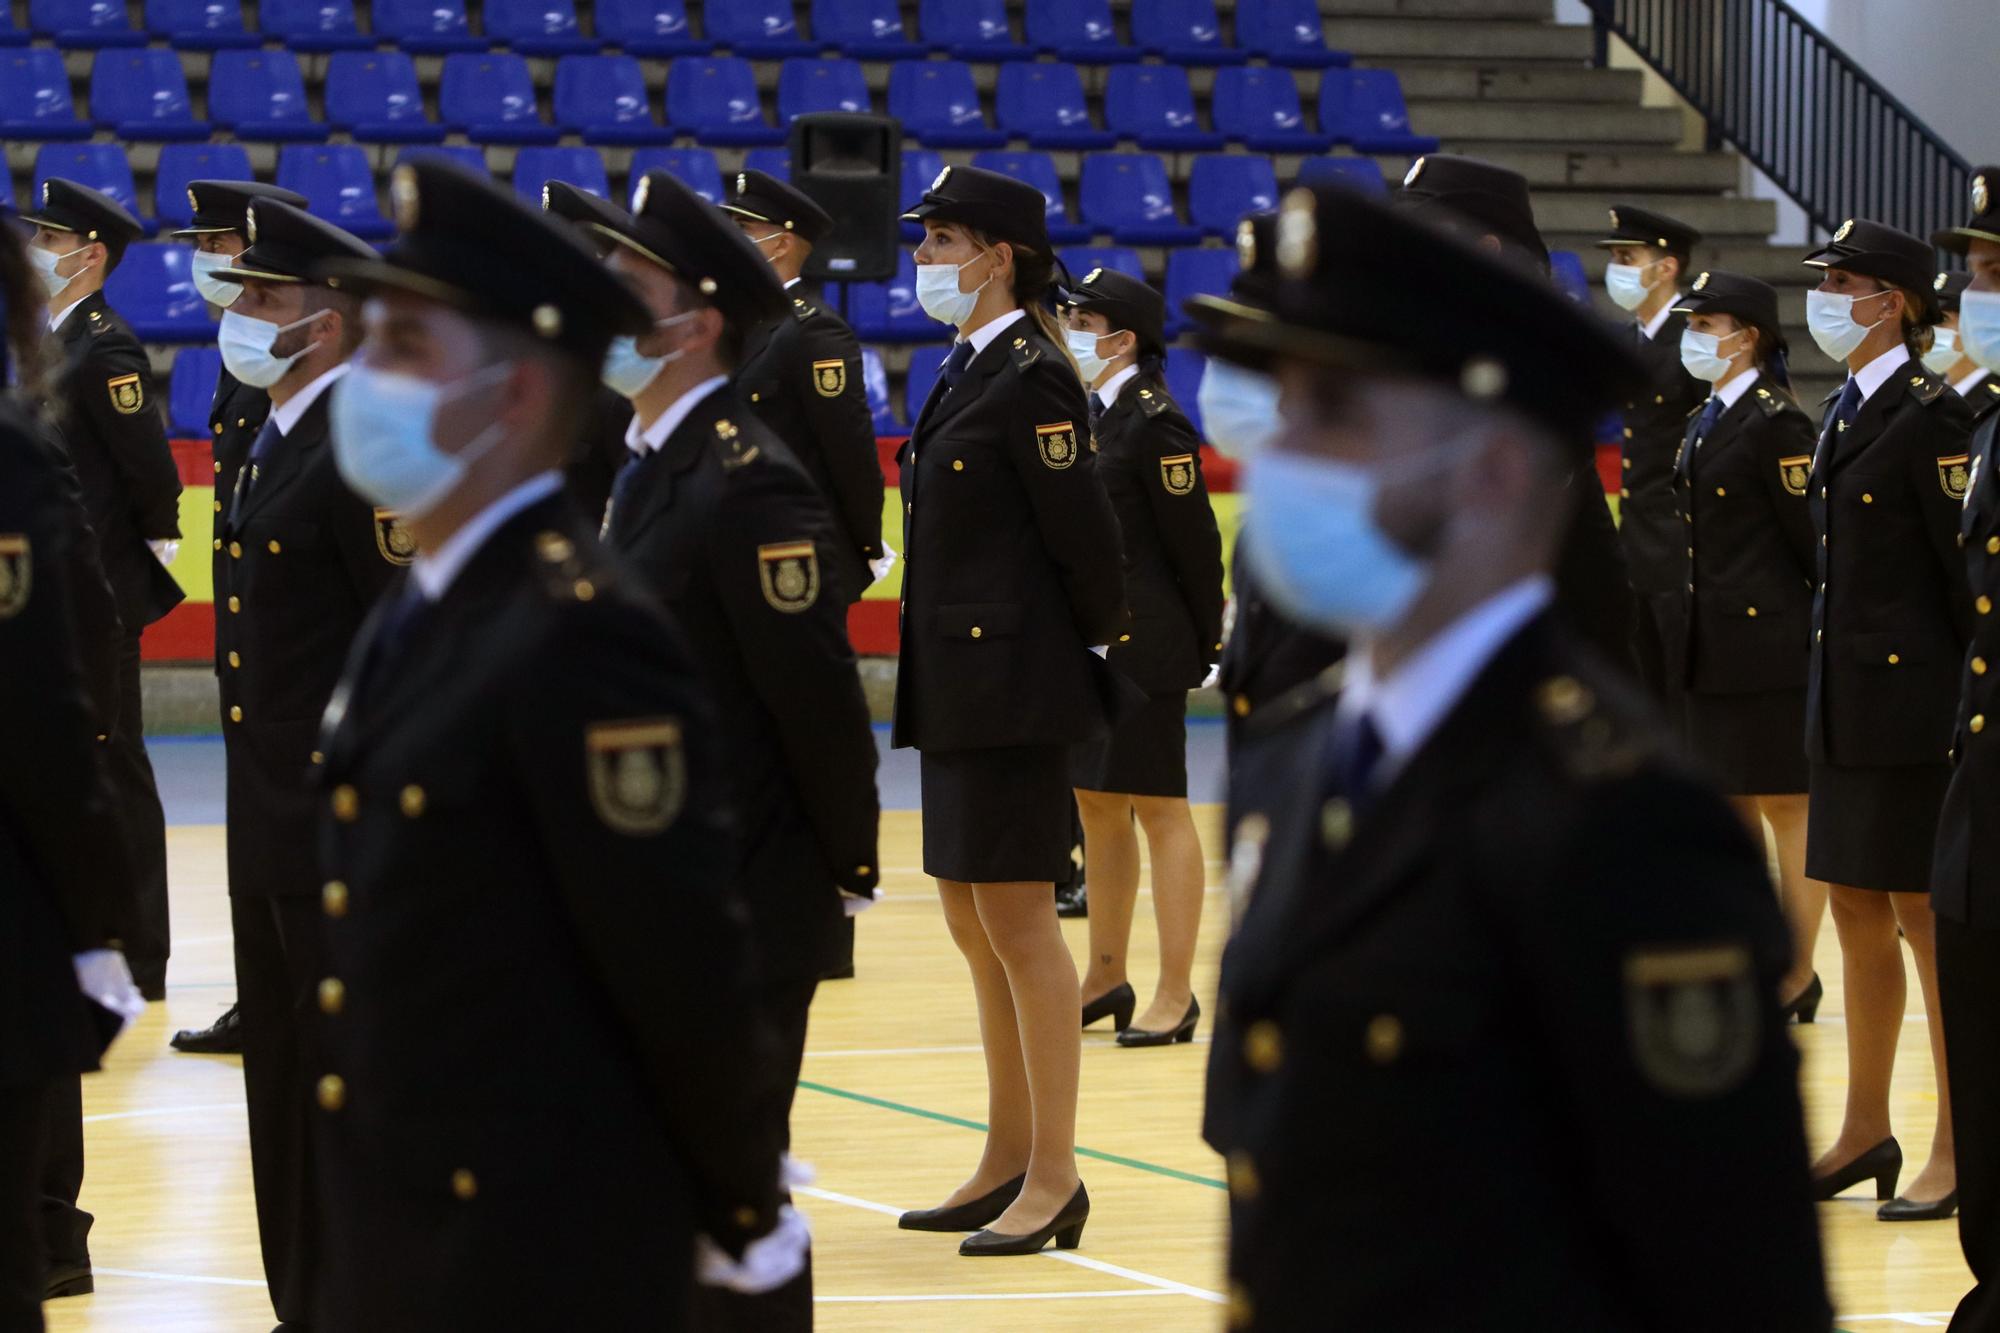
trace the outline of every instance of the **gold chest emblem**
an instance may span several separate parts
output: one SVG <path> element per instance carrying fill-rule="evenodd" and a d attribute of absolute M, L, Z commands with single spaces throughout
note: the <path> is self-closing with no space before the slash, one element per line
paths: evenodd
<path fill-rule="evenodd" d="M 1812 460 L 1810 455 L 1781 458 L 1778 464 L 1783 484 L 1787 492 L 1794 496 L 1803 497 L 1807 490 Z"/>
<path fill-rule="evenodd" d="M 593 808 L 608 829 L 627 836 L 655 836 L 672 826 L 685 805 L 687 775 L 681 723 L 673 717 L 592 724 L 584 732 L 588 792 Z"/>
<path fill-rule="evenodd" d="M 1170 495 L 1183 496 L 1190 494 L 1194 488 L 1196 475 L 1193 455 L 1185 454 L 1161 459 L 1160 464 L 1163 485 Z"/>
<path fill-rule="evenodd" d="M 139 374 L 130 374 L 109 379 L 106 388 L 115 410 L 122 415 L 136 415 L 144 407 L 144 388 Z"/>
<path fill-rule="evenodd" d="M 373 510 L 376 544 L 380 555 L 392 565 L 405 566 L 411 564 L 417 552 L 416 541 L 395 511 L 378 507 Z"/>
<path fill-rule="evenodd" d="M 845 360 L 837 359 L 817 361 L 812 363 L 814 386 L 820 396 L 826 398 L 837 398 L 845 389 L 847 380 Z"/>
<path fill-rule="evenodd" d="M 1937 467 L 1940 484 L 1947 497 L 1954 501 L 1963 503 L 1968 492 L 1970 477 L 1968 454 L 1937 458 Z"/>
<path fill-rule="evenodd" d="M 1078 450 L 1076 433 L 1071 420 L 1036 426 L 1038 450 L 1045 465 L 1054 470 L 1062 470 L 1071 466 L 1076 459 Z"/>
<path fill-rule="evenodd" d="M 821 580 L 815 545 L 811 540 L 759 546 L 758 551 L 760 585 L 767 603 L 780 612 L 794 614 L 802 612 L 814 605 L 820 592 Z"/>

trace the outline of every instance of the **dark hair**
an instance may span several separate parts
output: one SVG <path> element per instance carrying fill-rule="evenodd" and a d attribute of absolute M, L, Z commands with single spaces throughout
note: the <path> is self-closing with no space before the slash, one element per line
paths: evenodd
<path fill-rule="evenodd" d="M 966 230 L 982 245 L 988 247 L 1004 242 L 1011 247 L 1014 266 L 1014 279 L 1011 294 L 1019 306 L 1025 311 L 1040 333 L 1068 358 L 1067 344 L 1055 315 L 1054 300 L 1057 288 L 1054 279 L 1057 261 L 1053 251 L 1038 250 L 1021 241 L 966 226 Z"/>
<path fill-rule="evenodd" d="M 10 378 L 29 402 L 39 398 L 41 373 L 40 350 L 42 327 L 38 316 L 44 304 L 38 297 L 38 280 L 28 261 L 23 243 L 13 230 L 0 225 L 0 389 L 6 388 Z"/>

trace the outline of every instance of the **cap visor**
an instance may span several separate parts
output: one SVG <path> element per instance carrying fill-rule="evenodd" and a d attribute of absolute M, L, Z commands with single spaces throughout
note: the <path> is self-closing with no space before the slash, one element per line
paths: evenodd
<path fill-rule="evenodd" d="M 1949 252 L 1963 255 L 1968 252 L 1971 241 L 1983 241 L 2000 245 L 2000 234 L 1969 227 L 1947 229 L 1932 234 L 1931 241 L 1934 246 Z"/>
<path fill-rule="evenodd" d="M 456 307 L 471 308 L 476 304 L 471 294 L 458 287 L 385 261 L 356 259 L 330 259 L 314 267 L 315 280 L 338 282 L 348 290 L 363 293 L 383 289 L 400 291 Z"/>
<path fill-rule="evenodd" d="M 247 279 L 293 284 L 303 283 L 305 279 L 297 276 L 253 269 L 231 267 L 213 271 L 209 276 L 217 280 L 235 282 L 239 283 Z"/>

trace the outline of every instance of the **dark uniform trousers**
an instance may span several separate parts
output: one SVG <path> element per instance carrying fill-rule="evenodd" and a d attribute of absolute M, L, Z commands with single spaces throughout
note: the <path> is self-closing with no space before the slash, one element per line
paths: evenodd
<path fill-rule="evenodd" d="M 1823 1333 L 1829 1324 L 1792 1048 L 1772 999 L 1788 950 L 1760 856 L 1725 803 L 1671 759 L 1638 692 L 1558 633 L 1543 613 L 1501 646 L 1432 735 L 1381 788 L 1345 772 L 1366 748 L 1336 729 L 1337 671 L 1255 716 L 1232 781 L 1229 897 L 1239 924 L 1223 958 L 1202 1132 L 1228 1163 L 1231 1327 L 1260 1330 L 1661 1330 L 1698 1325 L 1759 1333 Z M 1726 1180 L 1732 1206 L 1713 1206 Z"/>
<path fill-rule="evenodd" d="M 285 1322 L 304 1322 L 308 1316 L 311 1206 L 308 1114 L 312 1081 L 319 1071 L 314 990 L 326 973 L 322 922 L 311 898 L 321 886 L 314 854 L 320 805 L 310 789 L 319 720 L 359 627 L 398 567 L 409 564 L 415 547 L 394 517 L 354 496 L 338 475 L 329 439 L 329 386 L 303 410 L 286 434 L 269 421 L 244 457 L 216 530 L 217 665 L 227 759 L 227 848 L 252 1169 L 265 1271 L 276 1313 Z"/>
<path fill-rule="evenodd" d="M 45 1135 L 50 1116 L 50 1085 L 44 1082 L 19 1086 L 0 1086 L 0 1332 L 40 1331 L 45 1280 L 43 1223 L 39 1206 Z"/>
<path fill-rule="evenodd" d="M 185 596 L 147 548 L 147 541 L 178 537 L 179 478 L 154 396 L 143 346 L 99 292 L 82 300 L 57 329 L 62 368 L 54 389 L 57 423 L 79 478 L 89 518 L 124 630 L 118 660 L 118 713 L 107 740 L 106 775 L 114 808 L 123 821 L 135 877 L 136 912 L 125 944 L 134 976 L 142 990 L 155 993 L 163 986 L 170 947 L 166 876 L 165 819 L 144 741 L 140 680 L 140 633 Z"/>
<path fill-rule="evenodd" d="M 1634 398 L 1624 404 L 1619 535 L 1630 581 L 1641 606 L 1635 621 L 1634 654 L 1642 681 L 1658 698 L 1673 698 L 1669 661 L 1685 655 L 1685 645 L 1669 639 L 1680 629 L 1685 537 L 1675 495 L 1675 466 L 1689 417 L 1708 397 L 1708 387 L 1688 374 L 1680 358 L 1680 341 L 1688 318 L 1674 312 L 1650 339 L 1634 325 L 1631 332 L 1646 374 Z"/>

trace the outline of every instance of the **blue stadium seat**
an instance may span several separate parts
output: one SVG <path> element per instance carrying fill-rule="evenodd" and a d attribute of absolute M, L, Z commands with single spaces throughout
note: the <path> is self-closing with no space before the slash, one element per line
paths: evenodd
<path fill-rule="evenodd" d="M 862 348 L 862 371 L 865 395 L 872 415 L 874 432 L 879 436 L 892 436 L 906 433 L 896 418 L 890 403 L 886 370 L 879 352 L 873 348 Z"/>
<path fill-rule="evenodd" d="M 898 0 L 813 0 L 811 11 L 812 33 L 821 46 L 834 48 L 851 57 L 890 60 L 921 57 L 928 50 L 926 44 L 909 38 L 904 27 Z"/>
<path fill-rule="evenodd" d="M 489 44 L 486 39 L 471 34 L 464 0 L 372 0 L 371 21 L 376 38 L 416 54 L 434 54 L 485 50 Z"/>
<path fill-rule="evenodd" d="M 1299 185 L 1330 184 L 1341 183 L 1370 196 L 1387 195 L 1387 183 L 1379 166 L 1371 157 L 1310 157 L 1301 163 L 1297 178 Z"/>
<path fill-rule="evenodd" d="M 286 50 L 223 50 L 212 55 L 207 99 L 210 116 L 217 126 L 231 130 L 238 139 L 277 141 L 324 141 L 328 128 L 311 117 L 301 71 L 294 56 Z"/>
<path fill-rule="evenodd" d="M 161 226 L 171 229 L 189 225 L 193 213 L 186 193 L 190 181 L 223 179 L 248 181 L 254 179 L 246 146 L 235 143 L 186 143 L 162 145 L 154 174 L 154 215 Z"/>
<path fill-rule="evenodd" d="M 970 67 L 961 61 L 904 61 L 892 66 L 888 94 L 888 113 L 902 122 L 904 132 L 928 147 L 999 147 L 1005 145 L 1007 134 L 988 127 Z"/>
<path fill-rule="evenodd" d="M 1200 352 L 1188 347 L 1169 347 L 1166 356 L 1166 379 L 1169 392 L 1200 436 L 1203 428 L 1198 405 L 1198 391 L 1205 365 L 1205 359 Z"/>
<path fill-rule="evenodd" d="M 1226 248 L 1187 248 L 1171 252 L 1167 256 L 1164 288 L 1167 316 L 1167 334 L 1172 337 L 1185 330 L 1189 322 L 1182 312 L 1182 301 L 1196 295 L 1224 295 L 1241 267 L 1234 247 Z"/>
<path fill-rule="evenodd" d="M 62 54 L 53 48 L 9 48 L 0 52 L 0 137 L 33 140 L 78 140 L 91 138 L 92 125 L 77 118 Z"/>
<path fill-rule="evenodd" d="M 1400 82 L 1394 71 L 1383 69 L 1355 69 L 1329 72 L 1322 76 L 1319 109 L 1321 127 L 1338 142 L 1350 144 L 1360 153 L 1429 153 L 1440 147 L 1437 137 L 1413 134 Z"/>
<path fill-rule="evenodd" d="M 673 131 L 655 120 L 639 59 L 629 55 L 563 56 L 556 64 L 553 99 L 555 120 L 564 132 L 580 134 L 586 143 L 626 145 L 666 144 L 672 141 Z"/>
<path fill-rule="evenodd" d="M 712 203 L 721 203 L 725 196 L 725 188 L 714 152 L 704 148 L 647 148 L 635 151 L 630 162 L 627 203 L 640 180 L 651 171 L 665 171 Z"/>
<path fill-rule="evenodd" d="M 1137 253 L 1132 248 L 1121 246 L 1072 246 L 1061 248 L 1058 252 L 1059 258 L 1074 278 L 1080 281 L 1093 269 L 1102 268 L 1123 273 L 1141 281 L 1145 281 L 1145 274 Z"/>
<path fill-rule="evenodd" d="M 906 424 L 912 429 L 949 353 L 949 346 L 935 344 L 913 348 L 910 353 L 906 374 L 904 400 Z"/>
<path fill-rule="evenodd" d="M 360 32 L 353 0 L 259 0 L 259 23 L 265 38 L 278 40 L 289 50 L 310 53 L 354 49 L 371 49 L 376 39 Z"/>
<path fill-rule="evenodd" d="M 922 39 L 957 59 L 985 61 L 1032 60 L 1036 51 L 1032 45 L 1014 41 L 1010 30 L 1005 0 L 919 0 L 918 27 Z"/>
<path fill-rule="evenodd" d="M 935 150 L 905 147 L 901 154 L 900 192 L 898 197 L 899 211 L 906 210 L 919 202 L 943 168 L 942 156 Z M 901 234 L 904 240 L 913 244 L 921 242 L 925 231 L 919 222 L 900 222 Z M 974 165 L 985 165 L 976 159 Z"/>
<path fill-rule="evenodd" d="M 1332 145 L 1333 135 L 1313 132 L 1307 125 L 1292 72 L 1274 67 L 1248 67 L 1217 70 L 1212 97 L 1212 117 L 1217 131 L 1257 152 L 1322 152 Z"/>
<path fill-rule="evenodd" d="M 288 146 L 280 150 L 275 184 L 295 191 L 307 198 L 309 211 L 367 240 L 389 237 L 393 229 L 380 210 L 367 151 L 356 144 L 335 145 Z"/>
<path fill-rule="evenodd" d="M 1261 56 L 1274 65 L 1308 68 L 1323 68 L 1350 63 L 1348 53 L 1329 49 L 1325 44 L 1323 22 L 1318 0 L 1257 0 L 1253 3 L 1239 4 L 1236 10 L 1236 45 L 1252 55 Z"/>
<path fill-rule="evenodd" d="M 1081 216 L 1095 233 L 1109 233 L 1120 245 L 1190 245 L 1200 239 L 1200 229 L 1182 223 L 1175 213 L 1171 188 L 1164 163 L 1156 155 L 1140 153 L 1097 153 L 1084 157 L 1080 183 Z"/>
<path fill-rule="evenodd" d="M 677 131 L 690 134 L 701 144 L 726 146 L 772 144 L 785 141 L 786 131 L 766 123 L 752 65 L 741 57 L 687 58 L 676 59 L 669 68 L 666 91 L 667 122 Z"/>
<path fill-rule="evenodd" d="M 0 47 L 27 45 L 32 39 L 30 32 L 18 26 L 14 19 L 11 5 L 0 7 Z"/>
<path fill-rule="evenodd" d="M 169 428 L 171 434 L 184 437 L 205 437 L 209 430 L 209 414 L 221 367 L 219 348 L 213 346 L 196 346 L 183 349 L 175 354 L 169 382 Z"/>
<path fill-rule="evenodd" d="M 1551 278 L 1564 295 L 1585 308 L 1590 308 L 1593 303 L 1591 285 L 1581 256 L 1574 251 L 1550 251 Z"/>
<path fill-rule="evenodd" d="M 396 156 L 396 165 L 426 158 L 449 161 L 477 173 L 486 173 L 487 167 L 484 149 L 475 145 L 441 145 L 415 145 L 402 148 Z"/>
<path fill-rule="evenodd" d="M 1175 64 L 1202 65 L 1222 65 L 1243 63 L 1245 53 L 1224 43 L 1214 0 L 1134 0 L 1132 11 L 1133 39 L 1145 52 Z"/>
<path fill-rule="evenodd" d="M 754 148 L 745 151 L 743 165 L 746 170 L 757 170 L 781 181 L 789 181 L 791 174 L 791 161 L 788 147 L 780 145 Z"/>
<path fill-rule="evenodd" d="M 90 143 L 86 144 L 44 144 L 36 151 L 32 181 L 33 199 L 40 202 L 44 183 L 51 178 L 61 178 L 85 185 L 110 195 L 137 217 L 141 217 L 133 173 L 122 146 L 114 143 Z"/>
<path fill-rule="evenodd" d="M 1139 49 L 1122 43 L 1117 37 L 1108 0 L 1026 0 L 1025 29 L 1028 42 L 1044 54 L 1052 54 L 1059 60 L 1090 64 L 1122 63 L 1140 59 Z"/>
<path fill-rule="evenodd" d="M 192 282 L 192 247 L 180 243 L 136 242 L 128 247 L 121 262 L 106 279 L 105 295 L 142 341 L 166 343 L 206 342 L 214 338 L 217 324 L 209 317 L 206 304 Z"/>
<path fill-rule="evenodd" d="M 848 288 L 847 317 L 859 340 L 878 342 L 923 342 L 940 341 L 952 336 L 950 327 L 929 318 L 915 297 L 915 262 L 908 252 L 900 254 L 897 276 L 885 282 L 852 283 Z"/>
<path fill-rule="evenodd" d="M 557 56 L 595 52 L 602 43 L 581 34 L 574 0 L 483 0 L 481 22 L 488 42 L 505 44 L 515 52 L 533 56 Z"/>
<path fill-rule="evenodd" d="M 327 57 L 324 90 L 326 120 L 333 128 L 347 131 L 357 142 L 434 143 L 443 140 L 445 128 L 428 120 L 413 58 L 402 51 L 338 51 Z"/>
<path fill-rule="evenodd" d="M 611 198 L 610 186 L 603 158 L 596 149 L 582 146 L 532 146 L 521 148 L 516 155 L 513 183 L 517 193 L 538 207 L 541 203 L 543 186 L 550 181 L 561 181 L 606 199 Z"/>
<path fill-rule="evenodd" d="M 239 0 L 144 0 L 144 24 L 153 38 L 165 40 L 178 49 L 207 50 L 258 46 L 263 38 L 247 30 Z"/>
<path fill-rule="evenodd" d="M 1195 158 L 1188 175 L 1189 220 L 1209 235 L 1233 237 L 1244 214 L 1273 210 L 1277 202 L 1277 183 L 1273 165 L 1267 157 L 1250 154 L 1210 154 Z"/>
<path fill-rule="evenodd" d="M 819 50 L 817 44 L 804 38 L 798 28 L 792 0 L 726 0 L 720 3 L 713 2 L 703 5 L 704 33 L 711 43 L 728 48 L 738 56 L 766 59 L 813 55 Z"/>
<path fill-rule="evenodd" d="M 695 37 L 686 13 L 685 0 L 598 0 L 593 6 L 593 23 L 599 39 L 629 54 L 645 57 L 668 57 L 708 53 L 713 44 Z"/>
<path fill-rule="evenodd" d="M 90 86 L 90 105 L 97 127 L 126 140 L 173 142 L 206 139 L 210 133 L 209 123 L 193 119 L 190 96 L 177 53 L 164 48 L 101 51 L 94 57 Z"/>
<path fill-rule="evenodd" d="M 493 52 L 459 52 L 445 56 L 439 88 L 439 113 L 448 129 L 459 130 L 476 142 L 510 144 L 553 144 L 560 138 L 560 132 L 541 119 L 534 85 L 526 60 L 517 54 Z"/>
<path fill-rule="evenodd" d="M 1200 128 L 1186 70 L 1174 65 L 1138 65 L 1112 68 L 1107 74 L 1104 97 L 1106 125 L 1120 139 L 1133 140 L 1148 150 L 1189 151 L 1221 147 L 1222 135 Z"/>
<path fill-rule="evenodd" d="M 1115 144 L 1116 136 L 1108 129 L 1098 129 L 1092 121 L 1077 68 L 1066 63 L 1014 62 L 1000 66 L 996 92 L 996 117 L 1000 128 L 1015 140 L 1024 140 L 1034 148 L 1067 149 L 1109 148 Z"/>
<path fill-rule="evenodd" d="M 34 36 L 52 40 L 63 49 L 138 46 L 146 45 L 149 35 L 131 26 L 124 0 L 29 0 L 28 16 Z"/>
<path fill-rule="evenodd" d="M 853 59 L 787 59 L 781 66 L 776 103 L 779 122 L 786 124 L 799 115 L 826 112 L 848 112 L 866 114 L 873 111 L 872 102 L 861 65 Z"/>
<path fill-rule="evenodd" d="M 1090 241 L 1093 233 L 1091 228 L 1073 220 L 1068 212 L 1060 179 L 1052 159 L 1047 153 L 983 151 L 972 158 L 974 166 L 1012 176 L 1039 189 L 1045 197 L 1047 227 L 1052 241 L 1058 245 Z M 925 184 L 936 175 L 934 171 L 931 176 L 924 178 Z M 910 195 L 911 202 L 920 196 Z M 906 164 L 910 155 L 905 153 Z"/>

